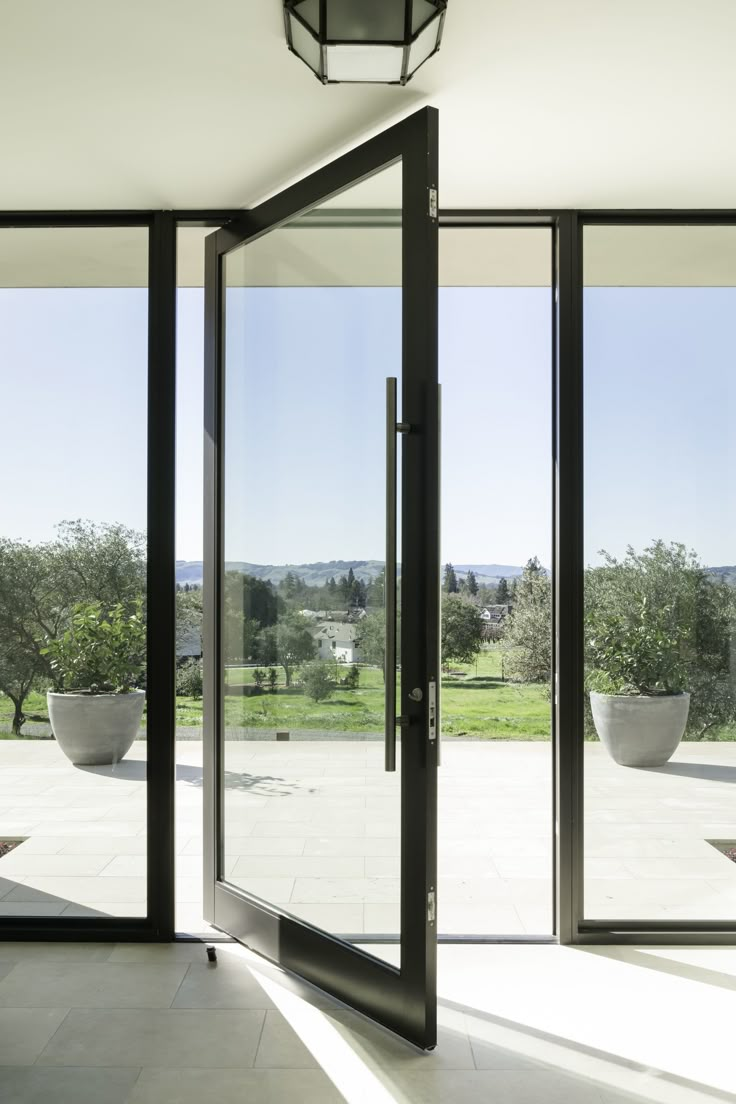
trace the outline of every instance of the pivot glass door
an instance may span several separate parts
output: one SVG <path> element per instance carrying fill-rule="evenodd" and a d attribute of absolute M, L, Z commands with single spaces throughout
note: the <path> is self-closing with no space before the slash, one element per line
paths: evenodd
<path fill-rule="evenodd" d="M 209 486 L 205 539 L 205 915 L 208 921 L 425 1048 L 436 1042 L 436 796 L 439 627 L 437 305 L 437 114 L 426 108 L 208 237 L 206 249 L 206 462 Z"/>

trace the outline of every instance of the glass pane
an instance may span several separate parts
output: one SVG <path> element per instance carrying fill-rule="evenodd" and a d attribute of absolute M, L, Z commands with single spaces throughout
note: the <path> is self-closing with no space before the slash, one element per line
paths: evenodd
<path fill-rule="evenodd" d="M 404 38 L 405 5 L 394 0 L 371 0 L 370 4 L 362 0 L 330 0 L 327 9 L 327 36 L 328 40 L 357 41 L 398 41 Z"/>
<path fill-rule="evenodd" d="M 439 773 L 439 924 L 441 934 L 481 935 L 548 934 L 552 933 L 552 768 L 550 678 L 551 630 L 551 369 L 551 237 L 548 229 L 448 228 L 440 231 L 440 375 L 443 385 L 442 445 L 443 653 L 442 700 L 443 765 Z"/>
<path fill-rule="evenodd" d="M 412 34 L 416 34 L 419 29 L 430 19 L 437 14 L 437 10 L 434 5 L 430 0 L 414 0 L 412 10 Z"/>
<path fill-rule="evenodd" d="M 401 377 L 401 229 L 398 217 L 384 217 L 378 227 L 345 218 L 333 203 L 226 255 L 225 344 L 224 566 L 221 644 L 225 723 L 223 755 L 224 820 L 222 874 L 232 884 L 336 935 L 399 932 L 400 774 L 384 772 L 385 381 L 387 376 Z M 368 195 L 381 195 L 381 205 L 401 209 L 401 167 L 396 166 L 339 197 L 347 209 L 363 208 Z"/>
<path fill-rule="evenodd" d="M 435 23 L 425 29 L 418 37 L 416 41 L 411 47 L 409 57 L 409 74 L 413 73 L 422 64 L 427 60 L 436 48 L 439 23 Z"/>
<path fill-rule="evenodd" d="M 0 915 L 60 917 L 146 916 L 146 760 L 145 671 L 147 455 L 148 230 L 131 228 L 0 229 L 0 356 L 8 448 L 0 473 L 0 772 Z"/>
<path fill-rule="evenodd" d="M 320 0 L 301 0 L 296 9 L 300 18 L 306 22 L 315 32 L 319 33 L 320 23 L 320 16 L 319 12 L 320 6 Z"/>
<path fill-rule="evenodd" d="M 733 428 L 736 406 L 734 311 L 736 307 L 736 227 L 588 227 L 585 232 L 585 529 L 586 577 L 585 914 L 593 919 L 733 920 L 736 915 L 736 819 L 733 802 L 736 738 L 736 588 L 736 530 L 733 482 Z"/>
<path fill-rule="evenodd" d="M 319 72 L 321 64 L 321 47 L 317 39 L 304 28 L 298 20 L 290 16 L 290 21 L 292 41 L 295 50 L 299 55 L 315 72 Z"/>
<path fill-rule="evenodd" d="M 203 604 L 203 451 L 204 239 L 214 228 L 180 227 L 177 232 L 177 455 L 176 544 L 177 681 L 176 690 L 176 931 L 196 934 L 211 931 L 203 920 L 202 763 L 202 626 Z"/>
<path fill-rule="evenodd" d="M 338 45 L 326 47 L 328 79 L 332 81 L 345 82 L 395 82 L 401 79 L 404 52 L 402 48 L 393 46 Z"/>

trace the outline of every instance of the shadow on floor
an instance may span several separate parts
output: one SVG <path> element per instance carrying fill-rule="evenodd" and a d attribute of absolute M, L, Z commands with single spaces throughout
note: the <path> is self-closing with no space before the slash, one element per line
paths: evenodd
<path fill-rule="evenodd" d="M 57 895 L 36 889 L 31 885 L 20 883 L 2 875 L 2 859 L 0 859 L 0 918 L 7 924 L 14 922 L 22 925 L 26 918 L 42 918 L 50 921 L 77 918 L 92 918 L 99 917 L 108 920 L 131 919 L 127 916 L 123 918 Z M 9 911 L 5 906 L 12 906 L 14 911 Z"/>
<path fill-rule="evenodd" d="M 657 773 L 685 777 L 689 777 L 720 782 L 736 783 L 736 767 L 720 764 L 700 763 L 670 762 L 658 767 L 638 768 L 649 773 Z"/>
<path fill-rule="evenodd" d="M 267 796 L 285 796 L 294 792 L 300 787 L 300 783 L 292 783 L 282 777 L 225 771 L 224 776 L 225 789 L 254 792 Z M 114 765 L 102 765 L 96 766 L 78 765 L 76 769 L 97 775 L 127 781 L 145 781 L 147 774 L 147 764 L 145 760 L 126 759 Z M 187 783 L 197 788 L 201 788 L 203 783 L 203 771 L 201 766 L 182 764 L 176 764 L 176 781 Z"/>

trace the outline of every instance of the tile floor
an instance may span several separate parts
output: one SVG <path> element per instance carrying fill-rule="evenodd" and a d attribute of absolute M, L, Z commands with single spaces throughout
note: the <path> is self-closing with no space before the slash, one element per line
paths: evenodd
<path fill-rule="evenodd" d="M 300 740 L 283 743 L 262 739 L 226 742 L 226 873 L 234 882 L 333 933 L 394 932 L 398 924 L 398 775 L 384 774 L 380 741 Z M 736 838 L 736 743 L 688 743 L 660 770 L 628 770 L 613 763 L 598 744 L 586 744 L 586 907 L 589 918 L 733 919 L 736 915 L 736 867 L 706 840 Z M 52 740 L 0 741 L 0 838 L 28 837 L 0 862 L 0 915 L 142 915 L 145 911 L 145 744 L 139 742 L 116 768 L 73 768 Z M 551 931 L 551 760 L 549 743 L 446 741 L 440 777 L 440 930 L 450 933 L 542 935 Z M 202 809 L 201 743 L 181 740 L 177 746 L 177 924 L 180 930 L 203 931 L 201 896 Z"/>
<path fill-rule="evenodd" d="M 236 945 L 220 945 L 217 965 L 208 965 L 202 945 L 0 944 L 0 1101 L 7 1104 L 321 1104 L 703 1104 L 707 1101 L 736 1102 L 732 1036 L 736 1007 L 736 948 L 598 948 L 589 950 L 543 946 L 440 947 L 439 1046 L 425 1055 L 323 994 Z"/>

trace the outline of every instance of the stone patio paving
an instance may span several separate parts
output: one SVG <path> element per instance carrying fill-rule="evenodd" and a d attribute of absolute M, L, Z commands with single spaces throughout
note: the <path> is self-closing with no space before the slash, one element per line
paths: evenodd
<path fill-rule="evenodd" d="M 231 881 L 336 934 L 393 933 L 398 927 L 398 776 L 383 773 L 380 741 L 300 740 L 284 743 L 262 739 L 226 742 L 226 824 L 225 873 Z M 682 744 L 671 764 L 657 770 L 631 770 L 613 765 L 598 744 L 586 744 L 586 910 L 589 918 L 726 919 L 736 918 L 736 866 L 706 841 L 736 838 L 736 743 Z M 0 860 L 0 915 L 86 915 L 135 916 L 145 914 L 145 744 L 139 741 L 117 768 L 74 768 L 51 740 L 0 741 L 0 839 L 24 838 L 24 842 Z M 440 774 L 440 835 L 439 926 L 442 933 L 542 936 L 551 932 L 551 760 L 549 743 L 454 741 L 446 740 Z M 177 742 L 177 928 L 205 932 L 201 903 L 201 743 Z"/>

